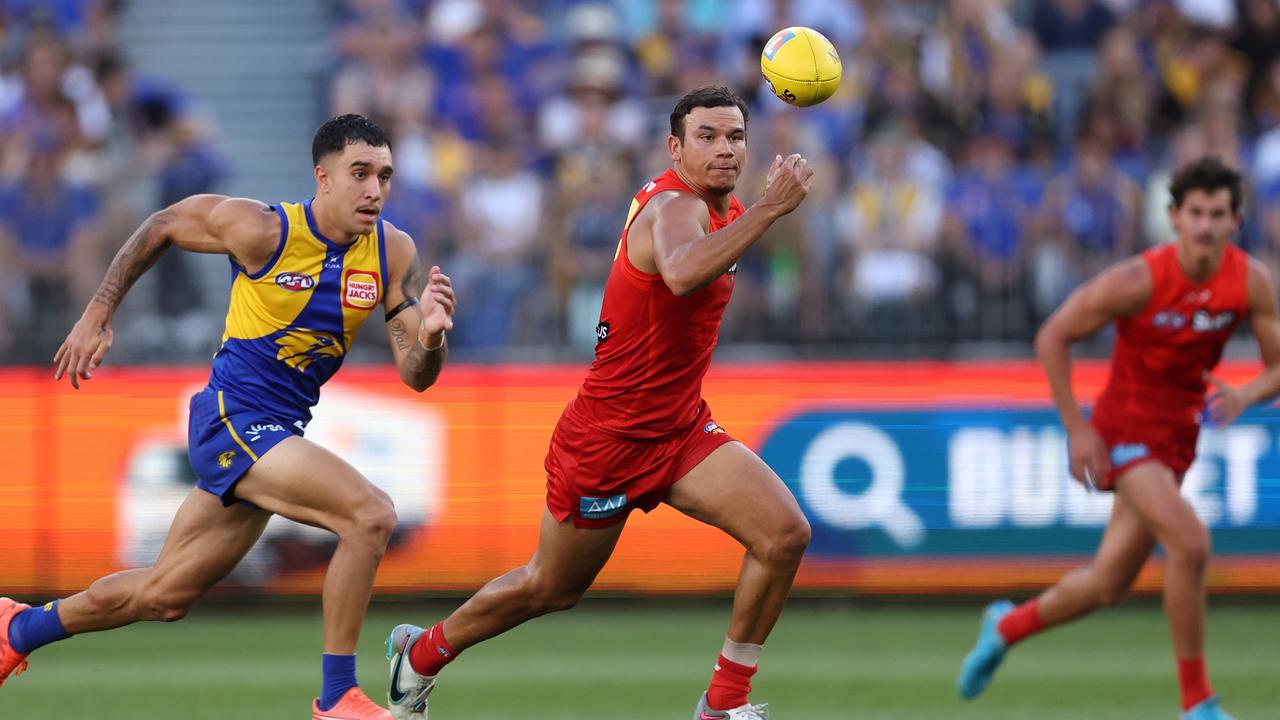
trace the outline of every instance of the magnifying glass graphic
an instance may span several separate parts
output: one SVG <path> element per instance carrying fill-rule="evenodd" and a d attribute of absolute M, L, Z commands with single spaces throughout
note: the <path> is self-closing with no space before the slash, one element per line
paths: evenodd
<path fill-rule="evenodd" d="M 926 533 L 923 521 L 904 503 L 905 470 L 901 451 L 893 439 L 879 429 L 866 423 L 844 422 L 820 432 L 808 445 L 800 463 L 798 488 L 804 501 L 815 517 L 827 525 L 838 529 L 857 530 L 879 527 L 899 546 L 910 548 L 922 544 Z M 837 465 L 849 459 L 861 460 L 871 468 L 871 479 L 867 489 L 855 495 L 839 487 L 836 476 Z"/>

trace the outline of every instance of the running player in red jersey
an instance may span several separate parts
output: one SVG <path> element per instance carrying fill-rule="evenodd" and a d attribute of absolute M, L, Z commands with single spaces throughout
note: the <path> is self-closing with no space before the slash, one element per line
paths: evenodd
<path fill-rule="evenodd" d="M 682 97 L 672 113 L 668 147 L 673 166 L 636 194 L 622 232 L 618 252 L 605 290 L 595 359 L 579 394 L 565 410 L 553 434 L 546 460 L 547 498 L 538 547 L 528 564 L 493 580 L 445 620 L 426 630 L 410 625 L 397 626 L 387 641 L 391 665 L 390 708 L 396 718 L 422 718 L 438 672 L 464 649 L 541 615 L 575 606 L 610 556 L 632 509 L 650 510 L 663 502 L 696 519 L 724 530 L 746 547 L 729 630 L 707 694 L 702 697 L 695 718 L 749 720 L 766 717 L 764 706 L 748 704 L 748 693 L 762 645 L 777 620 L 810 537 L 809 525 L 786 486 L 757 456 L 715 424 L 700 391 L 732 289 L 736 262 L 776 219 L 795 209 L 807 194 L 813 173 L 801 156 L 775 157 L 762 198 L 747 211 L 731 193 L 746 160 L 747 108 L 740 98 L 727 88 L 707 86 Z"/>
<path fill-rule="evenodd" d="M 1170 214 L 1178 239 L 1111 267 L 1076 291 L 1046 322 L 1036 338 L 1036 349 L 1069 437 L 1070 472 L 1078 481 L 1116 495 L 1112 514 L 1093 563 L 1068 573 L 1054 586 L 1020 607 L 1003 600 L 987 607 L 977 645 L 965 660 L 957 683 L 962 697 L 974 698 L 984 690 L 1008 648 L 1031 635 L 1121 601 L 1158 541 L 1166 553 L 1164 603 L 1176 657 L 1184 720 L 1229 720 L 1209 686 L 1204 663 L 1205 572 L 1210 548 L 1209 533 L 1178 489 L 1193 459 L 1203 410 L 1216 425 L 1229 424 L 1250 405 L 1280 393 L 1280 329 L 1273 285 L 1266 268 L 1230 242 L 1240 226 L 1241 176 L 1215 158 L 1205 158 L 1181 168 L 1172 180 Z M 1070 385 L 1069 344 L 1090 336 L 1114 319 L 1117 331 L 1109 379 L 1087 422 Z M 1248 384 L 1235 388 L 1210 374 L 1238 322 L 1248 317 L 1266 369 Z M 1206 399 L 1208 384 L 1216 388 Z"/>

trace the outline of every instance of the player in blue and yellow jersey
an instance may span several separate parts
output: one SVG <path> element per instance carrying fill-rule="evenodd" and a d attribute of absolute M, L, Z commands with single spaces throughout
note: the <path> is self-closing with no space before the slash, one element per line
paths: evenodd
<path fill-rule="evenodd" d="M 382 305 L 396 364 L 403 382 L 419 392 L 434 384 L 447 355 L 445 332 L 451 328 L 455 299 L 450 280 L 435 267 L 424 277 L 413 240 L 378 217 L 389 193 L 393 169 L 390 143 L 384 131 L 360 115 L 346 115 L 327 121 L 317 132 L 312 147 L 317 194 L 308 203 L 268 205 L 252 200 L 212 195 L 195 195 L 152 215 L 120 249 L 99 289 L 55 357 L 57 380 L 66 375 L 76 389 L 102 361 L 112 344 L 111 317 L 128 289 L 171 244 L 187 251 L 228 254 L 234 275 L 223 343 L 215 355 L 209 385 L 190 400 L 189 455 L 199 481 L 177 513 L 156 565 L 103 577 L 82 592 L 35 609 L 0 597 L 0 681 L 26 668 L 26 656 L 39 647 L 76 634 L 109 629 L 144 620 L 174 621 L 183 618 L 197 599 L 229 573 L 256 542 L 273 513 L 334 532 L 339 538 L 323 586 L 323 690 L 313 704 L 313 719 L 390 720 L 392 715 L 365 697 L 355 678 L 355 649 L 377 569 L 397 520 L 390 498 L 339 457 L 302 437 L 321 386 L 337 371 L 361 324 Z"/>

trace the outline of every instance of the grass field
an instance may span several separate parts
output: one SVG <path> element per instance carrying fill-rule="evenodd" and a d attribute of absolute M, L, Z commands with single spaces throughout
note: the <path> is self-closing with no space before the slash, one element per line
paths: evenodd
<path fill-rule="evenodd" d="M 1158 606 L 1150 604 L 1106 612 L 1018 647 L 987 694 L 972 704 L 956 700 L 952 678 L 976 631 L 978 607 L 890 607 L 804 602 L 792 604 L 767 647 L 752 700 L 770 702 L 772 717 L 782 719 L 1135 720 L 1177 718 L 1176 689 L 1168 638 Z M 194 616 L 176 625 L 142 625 L 72 639 L 34 654 L 30 671 L 0 688 L 0 718 L 123 720 L 225 718 L 306 718 L 319 681 L 319 615 L 313 610 L 197 610 Z M 595 604 L 536 621 L 470 651 L 446 671 L 431 701 L 433 720 L 620 718 L 686 720 L 706 683 L 727 619 L 727 604 L 606 603 Z M 1209 667 L 1215 686 L 1239 720 L 1280 719 L 1280 606 L 1214 607 L 1210 620 Z M 384 701 L 388 681 L 381 643 L 386 631 L 398 621 L 434 622 L 443 608 L 404 606 L 372 610 L 361 646 L 360 677 L 370 696 Z"/>

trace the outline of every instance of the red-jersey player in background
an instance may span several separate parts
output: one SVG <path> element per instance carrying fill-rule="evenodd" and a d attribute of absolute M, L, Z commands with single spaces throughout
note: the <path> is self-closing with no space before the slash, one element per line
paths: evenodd
<path fill-rule="evenodd" d="M 1078 481 L 1116 494 L 1112 514 L 1093 562 L 1067 574 L 1055 585 L 1021 607 L 1002 600 L 987 607 L 977 645 L 966 658 L 957 683 L 962 697 L 974 698 L 984 690 L 1009 647 L 1031 635 L 1119 602 L 1125 595 L 1158 541 L 1165 550 L 1164 605 L 1173 640 L 1184 720 L 1229 720 L 1209 686 L 1204 661 L 1205 572 L 1210 549 L 1209 532 L 1180 493 L 1181 479 L 1193 460 L 1209 383 L 1216 389 L 1207 398 L 1208 417 L 1217 425 L 1229 424 L 1251 404 L 1272 398 L 1280 389 L 1280 330 L 1272 281 L 1266 268 L 1231 243 L 1240 225 L 1241 176 L 1215 158 L 1205 158 L 1181 168 L 1172 180 L 1170 214 L 1178 239 L 1115 265 L 1078 289 L 1046 322 L 1036 338 L 1036 350 L 1069 437 L 1070 472 Z M 1109 380 L 1086 421 L 1070 384 L 1069 344 L 1090 336 L 1113 320 L 1117 330 Z M 1235 388 L 1210 374 L 1239 321 L 1247 316 L 1266 369 L 1248 384 Z"/>
<path fill-rule="evenodd" d="M 388 641 L 391 710 L 397 718 L 422 718 L 438 672 L 462 650 L 538 616 L 574 606 L 611 555 L 631 509 L 651 510 L 663 501 L 693 518 L 722 529 L 746 547 L 727 640 L 695 717 L 752 720 L 765 717 L 764 705 L 749 705 L 747 697 L 762 645 L 778 618 L 810 536 L 810 526 L 782 481 L 752 452 L 716 425 L 700 392 L 724 310 L 732 291 L 736 261 L 777 219 L 796 208 L 807 194 L 813 172 L 799 155 L 774 158 L 763 197 L 747 211 L 731 193 L 746 161 L 746 105 L 728 88 L 705 87 L 683 96 L 672 113 L 668 147 L 673 167 L 643 187 L 630 207 L 604 297 L 595 359 L 577 397 L 566 408 L 552 436 L 546 461 L 547 497 L 538 546 L 530 562 L 490 582 L 448 618 L 425 631 L 409 624 L 396 627 Z"/>

